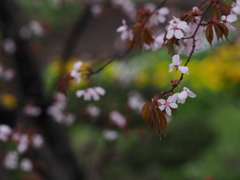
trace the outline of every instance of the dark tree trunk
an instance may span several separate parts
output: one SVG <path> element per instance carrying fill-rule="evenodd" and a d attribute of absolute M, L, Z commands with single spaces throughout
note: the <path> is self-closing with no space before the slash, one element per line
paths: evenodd
<path fill-rule="evenodd" d="M 47 115 L 46 110 L 49 105 L 49 99 L 44 94 L 40 73 L 40 69 L 36 60 L 36 59 L 30 50 L 30 41 L 22 38 L 19 36 L 18 31 L 20 27 L 26 20 L 21 11 L 14 0 L 0 0 L 0 26 L 3 38 L 10 38 L 15 41 L 17 49 L 14 55 L 8 55 L 17 73 L 15 87 L 19 104 L 17 109 L 13 111 L 9 111 L 4 109 L 0 109 L 0 117 L 3 119 L 7 118 L 10 125 L 13 126 L 13 124 L 20 121 L 25 123 L 26 125 L 35 127 L 42 133 L 45 139 L 45 147 L 42 149 L 34 152 L 34 158 L 42 160 L 46 165 L 47 169 L 38 169 L 38 171 L 44 179 L 53 180 L 84 180 L 83 171 L 78 165 L 69 145 L 68 139 L 60 126 L 52 121 L 50 117 Z M 41 106 L 43 110 L 43 114 L 39 117 L 30 121 L 24 118 L 22 114 L 22 108 L 26 100 L 32 99 L 36 104 Z M 6 179 L 8 178 L 2 177 L 0 179 Z"/>

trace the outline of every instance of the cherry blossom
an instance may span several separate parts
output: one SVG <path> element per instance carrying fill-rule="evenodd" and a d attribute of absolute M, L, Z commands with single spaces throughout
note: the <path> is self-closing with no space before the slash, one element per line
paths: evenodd
<path fill-rule="evenodd" d="M 234 13 L 238 15 L 240 14 L 240 0 L 236 0 L 232 5 L 231 8 L 232 6 L 231 10 L 233 14 Z"/>
<path fill-rule="evenodd" d="M 16 43 L 14 42 L 15 41 L 9 38 L 7 38 L 3 40 L 2 43 L 4 51 L 9 54 L 14 54 L 16 52 L 17 48 Z"/>
<path fill-rule="evenodd" d="M 177 39 L 180 39 L 184 37 L 184 32 L 189 31 L 189 27 L 185 21 L 181 21 L 179 18 L 173 17 L 173 20 L 170 21 L 169 24 L 166 29 L 167 31 L 166 37 L 167 39 L 171 39 L 174 35 Z"/>
<path fill-rule="evenodd" d="M 29 104 L 27 105 L 23 108 L 23 112 L 28 116 L 32 117 L 36 117 L 40 115 L 42 111 L 40 107 Z"/>
<path fill-rule="evenodd" d="M 89 114 L 92 118 L 96 118 L 100 115 L 101 111 L 99 107 L 98 109 L 98 107 L 91 104 L 89 105 L 88 105 L 86 109 Z"/>
<path fill-rule="evenodd" d="M 177 109 L 176 108 L 179 106 L 173 101 L 173 97 L 171 96 L 169 96 L 167 100 L 165 99 L 160 99 L 158 100 L 161 105 L 159 107 L 162 112 L 165 108 L 166 113 L 170 116 L 172 115 L 171 112 L 171 108 Z"/>
<path fill-rule="evenodd" d="M 114 140 L 118 138 L 119 134 L 117 131 L 113 130 L 106 129 L 103 131 L 103 135 L 105 139 L 110 140 Z"/>
<path fill-rule="evenodd" d="M 122 20 L 122 23 L 123 25 L 119 27 L 116 31 L 121 33 L 121 39 L 124 41 L 128 39 L 131 40 L 133 40 L 133 36 L 132 29 L 131 29 L 126 25 L 126 21 L 124 20 Z"/>
<path fill-rule="evenodd" d="M 192 21 L 188 23 L 188 29 L 190 29 L 186 31 L 186 37 L 191 37 L 197 28 L 198 28 L 197 32 L 196 31 L 195 38 L 201 38 L 203 34 L 204 28 L 204 26 L 200 26 L 198 27 L 198 25 L 200 22 L 201 18 L 199 16 L 195 16 Z"/>
<path fill-rule="evenodd" d="M 32 137 L 32 144 L 34 148 L 39 148 L 43 146 L 44 141 L 42 135 L 38 134 L 34 134 Z"/>
<path fill-rule="evenodd" d="M 10 169 L 16 169 L 18 166 L 18 157 L 19 159 L 18 154 L 16 151 L 9 151 L 6 155 L 3 161 L 3 164 L 5 168 Z"/>
<path fill-rule="evenodd" d="M 236 14 L 230 14 L 226 16 L 225 15 L 221 16 L 222 23 L 224 23 L 227 27 L 229 30 L 234 31 L 237 29 L 230 24 L 230 23 L 234 22 L 238 19 L 237 18 Z"/>
<path fill-rule="evenodd" d="M 126 125 L 127 121 L 125 117 L 119 112 L 115 110 L 113 112 L 112 110 L 109 114 L 109 117 L 112 122 L 113 122 L 121 128 L 124 128 Z"/>
<path fill-rule="evenodd" d="M 128 103 L 129 107 L 134 110 L 138 112 L 141 112 L 142 106 L 144 105 L 145 101 L 142 95 L 137 92 L 130 92 L 129 94 Z"/>
<path fill-rule="evenodd" d="M 185 99 L 180 99 L 178 95 L 180 93 L 177 93 L 173 94 L 173 102 L 175 102 L 183 104 L 185 103 Z"/>
<path fill-rule="evenodd" d="M 89 88 L 82 90 L 80 90 L 76 91 L 76 96 L 79 97 L 83 96 L 84 100 L 87 101 L 91 100 L 91 97 L 94 101 L 98 101 L 100 98 L 100 94 L 101 96 L 105 95 L 105 90 L 101 87 L 92 87 L 94 88 Z"/>
<path fill-rule="evenodd" d="M 166 21 L 166 17 L 165 16 L 169 14 L 169 9 L 165 7 L 163 7 L 157 10 L 155 10 L 155 5 L 151 3 L 147 3 L 145 6 L 145 9 L 150 9 L 151 12 L 155 11 L 154 12 L 150 17 L 149 20 L 149 24 L 152 25 L 158 25 L 160 23 L 164 23 Z"/>
<path fill-rule="evenodd" d="M 20 153 L 24 153 L 28 148 L 29 143 L 29 139 L 27 135 L 24 134 L 20 136 L 19 142 L 17 147 L 17 151 Z"/>
<path fill-rule="evenodd" d="M 172 58 L 172 62 L 169 66 L 169 72 L 172 72 L 173 71 L 173 67 L 176 67 L 176 70 L 180 70 L 182 73 L 189 74 L 189 72 L 188 67 L 184 66 L 180 66 L 181 62 L 180 60 L 180 56 L 178 55 L 174 55 Z"/>
<path fill-rule="evenodd" d="M 31 160 L 26 158 L 25 158 L 21 160 L 20 165 L 20 169 L 25 172 L 31 172 L 33 168 L 33 165 Z"/>
<path fill-rule="evenodd" d="M 185 87 L 184 87 L 182 92 L 178 93 L 177 96 L 180 100 L 181 103 L 183 104 L 185 101 L 187 97 L 191 97 L 192 98 L 196 97 L 196 94 L 195 94 L 187 88 Z"/>
<path fill-rule="evenodd" d="M 184 39 L 182 40 L 181 40 L 178 47 L 177 46 L 178 52 L 178 54 L 182 54 L 185 50 L 187 52 L 185 53 L 189 56 L 193 48 L 193 39 Z M 202 49 L 203 45 L 203 43 L 202 39 L 196 39 L 195 42 L 195 46 L 194 51 L 198 51 Z"/>
<path fill-rule="evenodd" d="M 79 83 L 80 85 L 81 79 L 81 73 L 79 71 L 80 66 L 81 67 L 83 63 L 80 61 L 78 61 L 74 63 L 72 71 L 70 73 L 71 77 L 76 79 L 78 85 Z"/>
<path fill-rule="evenodd" d="M 154 37 L 152 38 L 154 39 L 153 43 L 150 44 L 150 46 L 146 44 L 144 44 L 147 50 L 148 49 L 152 49 L 150 50 L 155 51 L 161 48 L 162 48 L 162 47 L 165 42 L 164 43 L 164 38 L 165 34 L 164 33 L 162 34 L 158 35 L 160 36 Z"/>
<path fill-rule="evenodd" d="M 32 20 L 29 24 L 29 26 L 31 30 L 33 33 L 34 34 L 38 36 L 43 36 L 44 34 L 44 30 L 42 26 L 38 21 L 34 20 Z"/>
<path fill-rule="evenodd" d="M 10 136 L 12 131 L 10 127 L 7 125 L 0 125 L 0 140 L 4 141 L 4 142 L 8 140 L 9 136 Z"/>

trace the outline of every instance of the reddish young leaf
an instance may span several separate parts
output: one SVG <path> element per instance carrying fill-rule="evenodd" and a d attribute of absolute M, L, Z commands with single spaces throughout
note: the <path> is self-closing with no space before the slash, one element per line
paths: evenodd
<path fill-rule="evenodd" d="M 141 113 L 144 119 L 145 125 L 146 123 L 149 127 L 149 131 L 152 136 L 153 130 L 155 127 L 158 131 L 158 134 L 161 141 L 161 132 L 159 131 L 162 131 L 165 136 L 165 134 L 164 129 L 167 124 L 167 122 L 166 118 L 164 114 L 158 107 L 158 102 L 156 100 L 158 99 L 154 98 L 156 99 L 151 101 L 153 102 L 148 101 L 145 103 L 142 109 Z"/>
<path fill-rule="evenodd" d="M 231 9 L 229 5 L 224 3 L 220 3 L 219 5 L 219 9 L 222 14 L 227 16 L 228 15 L 230 14 Z"/>
<path fill-rule="evenodd" d="M 213 33 L 212 24 L 208 24 L 206 27 L 205 35 L 207 40 L 212 48 Z"/>
<path fill-rule="evenodd" d="M 145 26 L 143 33 L 143 40 L 146 44 L 150 45 L 154 40 L 152 36 L 152 33 L 150 27 Z"/>
<path fill-rule="evenodd" d="M 138 24 L 135 24 L 133 28 L 134 42 L 134 47 L 140 47 L 138 48 L 142 49 L 142 27 L 141 23 L 136 23 Z"/>
<path fill-rule="evenodd" d="M 147 21 L 148 17 L 149 19 L 150 14 L 150 10 L 148 9 L 142 9 L 138 10 L 138 11 L 135 18 L 136 22 L 141 23 L 139 22 L 146 21 Z"/>
<path fill-rule="evenodd" d="M 62 93 L 66 95 L 69 88 L 70 80 L 72 80 L 72 78 L 69 73 L 64 75 L 60 78 L 60 79 L 57 86 L 57 90 Z"/>
<path fill-rule="evenodd" d="M 166 46 L 168 49 L 168 51 L 169 55 L 173 56 L 175 54 L 174 47 L 174 37 L 172 38 L 167 40 Z"/>
<path fill-rule="evenodd" d="M 218 20 L 219 18 L 218 8 L 217 5 L 214 5 L 212 9 L 212 15 L 213 17 L 217 17 Z"/>
<path fill-rule="evenodd" d="M 225 24 L 221 23 L 217 23 L 223 34 L 228 41 L 228 37 L 229 31 Z"/>
<path fill-rule="evenodd" d="M 215 23 L 213 24 L 216 35 L 217 39 L 218 42 L 221 37 L 222 40 L 222 37 L 223 33 L 221 29 L 217 23 Z"/>

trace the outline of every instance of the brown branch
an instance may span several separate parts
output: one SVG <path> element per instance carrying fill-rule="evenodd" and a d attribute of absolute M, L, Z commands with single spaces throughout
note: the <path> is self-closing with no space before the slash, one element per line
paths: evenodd
<path fill-rule="evenodd" d="M 99 73 L 101 71 L 107 66 L 117 59 L 123 58 L 125 56 L 133 49 L 135 42 L 134 38 L 133 41 L 132 41 L 130 46 L 129 47 L 124 53 L 120 55 L 116 55 L 116 56 L 111 58 L 110 60 L 101 67 L 94 71 L 84 74 L 81 75 L 85 75 L 89 76 Z M 167 1 L 168 0 L 162 0 L 164 1 L 160 3 L 156 8 L 148 17 L 148 18 L 153 15 L 155 11 L 163 6 Z"/>

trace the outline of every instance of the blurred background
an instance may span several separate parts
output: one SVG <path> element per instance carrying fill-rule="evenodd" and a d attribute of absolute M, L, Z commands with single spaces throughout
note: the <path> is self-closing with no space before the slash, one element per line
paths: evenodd
<path fill-rule="evenodd" d="M 85 80 L 79 85 L 72 82 L 66 98 L 56 93 L 58 80 L 62 72 L 70 72 L 74 62 L 79 60 L 84 62 L 85 68 L 90 66 L 96 69 L 105 63 L 109 58 L 124 51 L 126 47 L 116 30 L 122 23 L 122 19 L 126 19 L 129 26 L 133 25 L 133 14 L 136 8 L 143 8 L 149 1 L 141 0 L 130 3 L 124 6 L 123 0 L 102 1 L 66 0 L 0 0 L 0 70 L 1 82 L 0 97 L 0 124 L 6 124 L 10 126 L 15 134 L 12 141 L 0 141 L 0 156 L 0 180 L 7 180 L 21 179 L 26 180 L 113 180 L 133 180 L 138 179 L 155 180 L 159 179 L 164 180 L 235 180 L 240 179 L 240 145 L 239 138 L 240 116 L 240 60 L 239 30 L 230 33 L 229 42 L 225 40 L 214 43 L 212 49 L 206 41 L 204 49 L 194 54 L 189 66 L 190 74 L 185 76 L 180 86 L 190 88 L 197 96 L 193 99 L 189 98 L 171 117 L 167 117 L 168 124 L 165 130 L 166 135 L 161 142 L 155 130 L 151 138 L 140 112 L 142 105 L 156 94 L 162 91 L 170 89 L 174 73 L 168 73 L 168 66 L 171 61 L 171 57 L 165 48 L 157 51 L 142 51 L 136 50 L 113 62 L 97 75 L 92 76 L 89 82 Z M 170 11 L 166 23 L 154 29 L 157 35 L 163 32 L 167 23 L 173 16 L 177 16 L 199 4 L 189 0 L 183 1 L 167 1 L 165 5 Z M 76 98 L 76 90 L 83 89 L 87 87 L 100 86 L 106 90 L 106 95 L 101 97 L 100 101 L 85 101 L 81 98 Z M 28 148 L 20 153 L 19 146 L 23 133 L 29 138 L 36 134 L 40 135 L 44 141 L 40 148 L 34 149 L 34 142 L 26 140 Z M 49 108 L 58 105 L 60 101 L 63 115 L 58 119 L 49 112 Z M 6 155 L 17 148 L 18 157 L 10 159 L 16 164 L 6 165 Z M 23 165 L 22 160 L 28 158 L 32 163 Z M 156 5 L 162 1 L 150 1 Z M 234 26 L 239 29 L 239 23 L 235 22 Z M 182 61 L 186 60 L 188 56 L 182 56 Z"/>

